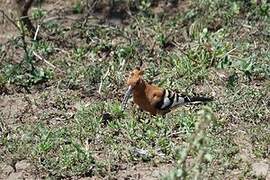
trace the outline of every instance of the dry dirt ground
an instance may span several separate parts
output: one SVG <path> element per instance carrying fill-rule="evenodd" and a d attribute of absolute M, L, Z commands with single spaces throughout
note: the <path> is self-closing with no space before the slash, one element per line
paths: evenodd
<path fill-rule="evenodd" d="M 92 100 L 88 98 L 82 98 L 76 91 L 58 92 L 53 89 L 45 89 L 41 92 L 37 92 L 33 94 L 22 94 L 18 93 L 11 95 L 0 96 L 0 108 L 4 119 L 9 120 L 6 124 L 6 128 L 15 128 L 23 124 L 33 124 L 38 122 L 34 120 L 46 122 L 49 126 L 60 127 L 63 122 L 73 117 L 76 107 L 80 104 L 87 104 Z M 136 165 L 124 165 L 114 178 L 121 179 L 140 179 L 151 180 L 158 179 L 162 176 L 167 174 L 167 173 L 174 168 L 172 164 L 160 164 L 156 165 L 147 163 L 142 165 L 141 163 Z M 42 177 L 42 175 L 32 171 L 32 165 L 26 160 L 22 160 L 19 158 L 15 163 L 13 160 L 7 159 L 0 165 L 0 179 L 6 179 L 10 180 L 17 179 L 34 179 Z M 63 97 L 72 97 L 78 100 L 77 101 L 65 99 L 60 99 Z M 65 105 L 66 112 L 64 114 L 60 107 L 60 106 Z M 99 179 L 102 177 L 93 177 L 91 178 L 80 178 L 83 179 Z M 16 170 L 12 167 L 16 167 Z"/>
<path fill-rule="evenodd" d="M 82 103 L 86 104 L 93 100 L 90 98 L 85 97 L 80 91 L 68 91 L 64 92 L 53 88 L 47 88 L 41 87 L 39 91 L 33 90 L 36 92 L 29 94 L 25 94 L 25 92 L 17 92 L 17 89 L 9 89 L 9 95 L 0 95 L 0 109 L 2 117 L 7 125 L 6 128 L 15 128 L 26 123 L 32 124 L 37 122 L 35 120 L 44 118 L 44 120 L 50 119 L 47 123 L 52 126 L 60 126 L 63 119 L 67 120 L 68 118 L 72 118 L 78 104 Z M 121 169 L 115 177 L 118 179 L 157 179 L 161 176 L 169 172 L 172 168 L 172 164 L 161 164 L 157 165 L 141 164 L 131 166 L 127 166 Z M 10 180 L 17 179 L 34 179 L 42 177 L 42 175 L 32 171 L 31 164 L 25 160 L 19 158 L 15 161 L 6 158 L 4 162 L 0 164 L 0 179 L 6 179 Z M 46 1 L 41 7 L 52 14 L 56 12 L 65 14 L 65 12 L 69 12 L 76 1 L 76 0 L 65 1 L 59 0 L 55 1 L 51 0 Z M 0 40 L 3 44 L 11 38 L 17 36 L 19 32 L 8 20 L 1 15 L 0 24 Z M 2 10 L 11 17 L 15 17 L 16 15 L 13 4 L 11 0 L 4 0 L 0 2 L 0 10 Z M 69 25 L 81 17 L 78 15 L 63 15 L 66 17 L 59 21 L 63 24 Z M 58 109 L 58 105 L 62 106 L 62 105 L 66 106 L 66 112 L 64 113 Z M 71 97 L 77 99 L 77 101 L 65 99 L 60 99 L 64 97 Z M 100 177 L 93 177 L 91 178 L 80 178 L 83 179 L 100 179 Z"/>
<path fill-rule="evenodd" d="M 68 90 L 58 89 L 48 84 L 44 84 L 32 89 L 30 94 L 23 90 L 18 90 L 18 87 L 8 89 L 9 94 L 0 96 L 0 110 L 2 114 L 2 118 L 5 122 L 5 128 L 10 129 L 18 127 L 22 124 L 35 124 L 37 120 L 44 121 L 49 126 L 60 127 L 64 123 L 73 117 L 77 109 L 80 104 L 88 104 L 94 101 L 94 99 L 86 95 L 82 89 Z M 129 165 L 123 165 L 114 177 L 118 179 L 158 179 L 163 175 L 173 169 L 174 165 L 172 164 L 163 164 L 139 163 L 141 164 Z M 7 157 L 0 165 L 0 179 L 33 179 L 42 177 L 42 174 L 35 173 L 31 164 L 25 160 L 20 158 L 10 159 Z M 249 163 L 256 159 L 252 153 L 252 146 L 250 143 L 250 138 L 241 127 L 241 123 L 236 125 L 240 127 L 226 127 L 229 128 L 235 128 L 235 138 L 231 140 L 239 146 L 241 158 L 245 161 Z M 41 7 L 52 14 L 61 13 L 69 13 L 76 0 L 65 1 L 59 0 L 56 1 L 48 0 Z M 4 19 L 0 13 L 0 42 L 5 42 L 19 33 L 14 27 L 12 24 L 5 19 Z M 264 174 L 268 172 L 266 179 L 270 179 L 270 171 L 269 162 L 260 161 L 253 164 L 252 165 L 253 170 L 259 173 L 263 171 Z M 6 14 L 12 17 L 14 16 L 14 9 L 11 0 L 1 0 L 0 5 L 0 10 L 4 10 Z M 75 15 L 71 14 L 58 21 L 68 25 L 80 18 L 82 15 Z M 237 175 L 241 173 L 238 169 L 228 175 L 227 179 L 234 179 L 232 175 L 233 173 Z M 102 177 L 93 177 L 91 178 L 80 178 L 83 179 L 99 179 Z M 220 89 L 213 90 L 216 94 L 222 90 Z M 159 14 L 160 9 L 156 8 L 155 11 Z M 202 88 L 198 87 L 198 91 L 202 91 Z M 63 113 L 63 108 L 66 111 Z"/>

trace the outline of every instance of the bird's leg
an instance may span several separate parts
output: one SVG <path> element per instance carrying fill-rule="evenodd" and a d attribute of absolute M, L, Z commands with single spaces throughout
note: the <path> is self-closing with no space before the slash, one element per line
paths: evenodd
<path fill-rule="evenodd" d="M 140 122 L 142 123 L 144 118 L 143 115 L 143 110 L 140 108 L 138 108 L 138 111 L 140 112 L 137 113 L 138 115 L 136 119 Z"/>

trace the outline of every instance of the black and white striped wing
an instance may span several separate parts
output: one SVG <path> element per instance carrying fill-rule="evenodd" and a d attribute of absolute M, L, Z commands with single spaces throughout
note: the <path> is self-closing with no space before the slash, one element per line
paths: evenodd
<path fill-rule="evenodd" d="M 184 98 L 178 94 L 169 90 L 164 90 L 163 95 L 160 101 L 160 102 L 157 103 L 156 108 L 160 109 L 161 110 L 167 110 L 175 106 L 177 106 L 181 104 L 184 104 L 185 102 L 185 98 Z"/>

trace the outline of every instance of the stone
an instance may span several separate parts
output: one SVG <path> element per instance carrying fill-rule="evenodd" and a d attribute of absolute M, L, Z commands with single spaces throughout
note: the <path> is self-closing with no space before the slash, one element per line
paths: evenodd
<path fill-rule="evenodd" d="M 8 180 L 12 180 L 25 179 L 23 177 L 23 173 L 21 172 L 17 172 L 15 173 L 11 173 L 7 179 Z"/>
<path fill-rule="evenodd" d="M 155 170 L 152 172 L 152 176 L 156 178 L 160 178 L 162 174 L 160 171 L 161 170 Z"/>
<path fill-rule="evenodd" d="M 253 163 L 252 166 L 252 170 L 255 176 L 258 177 L 264 177 L 264 179 L 267 175 L 269 167 L 269 164 L 263 162 L 259 162 L 257 163 Z"/>
<path fill-rule="evenodd" d="M 27 160 L 23 160 L 16 163 L 16 170 L 19 171 L 27 169 L 30 165 L 30 164 Z"/>

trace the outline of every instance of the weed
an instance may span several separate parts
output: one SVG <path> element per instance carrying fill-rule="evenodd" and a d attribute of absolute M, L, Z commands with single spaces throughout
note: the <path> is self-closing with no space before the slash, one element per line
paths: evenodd
<path fill-rule="evenodd" d="M 44 82 L 51 78 L 53 73 L 48 69 L 39 68 L 35 68 L 33 71 L 28 65 L 28 67 L 23 65 L 18 64 L 20 65 L 8 65 L 5 67 L 4 68 L 4 77 L 9 84 L 15 84 L 19 86 L 27 87 Z"/>
<path fill-rule="evenodd" d="M 83 59 L 85 54 L 86 54 L 86 50 L 83 48 L 78 48 L 74 49 L 74 54 L 73 52 L 75 60 L 80 61 Z"/>
<path fill-rule="evenodd" d="M 45 15 L 46 17 L 46 12 L 44 10 L 37 8 L 39 9 L 34 9 L 32 12 L 32 17 L 34 20 L 38 20 L 44 17 Z"/>
<path fill-rule="evenodd" d="M 45 41 L 37 41 L 39 42 L 34 42 L 32 48 L 31 46 L 31 50 L 36 51 L 39 53 L 40 53 L 40 55 L 47 57 L 53 53 L 55 52 L 55 50 L 53 44 Z"/>
<path fill-rule="evenodd" d="M 76 14 L 82 13 L 83 11 L 83 2 L 82 1 L 78 1 L 74 4 L 73 8 L 73 12 Z"/>
<path fill-rule="evenodd" d="M 214 117 L 212 112 L 210 108 L 205 108 L 205 109 L 197 113 L 200 120 L 199 122 L 198 120 L 196 127 L 196 131 L 191 138 L 188 143 L 186 147 L 181 150 L 177 150 L 176 155 L 179 160 L 178 161 L 177 169 L 173 171 L 168 175 L 163 179 L 184 179 L 188 177 L 193 177 L 197 180 L 199 178 L 202 170 L 202 164 L 204 160 L 211 161 L 212 159 L 211 154 L 207 153 L 206 144 L 207 144 L 206 131 L 211 121 L 214 121 Z M 190 163 L 186 161 L 188 161 L 188 155 L 195 152 L 192 151 L 197 151 L 198 153 L 197 157 L 193 160 L 197 162 Z M 189 165 L 187 164 L 191 164 L 191 168 Z"/>

